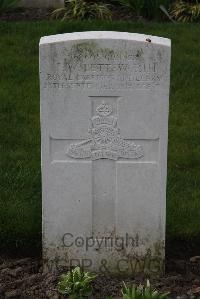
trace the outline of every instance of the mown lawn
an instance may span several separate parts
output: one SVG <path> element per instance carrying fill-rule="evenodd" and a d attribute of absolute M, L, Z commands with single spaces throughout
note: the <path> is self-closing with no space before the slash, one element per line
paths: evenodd
<path fill-rule="evenodd" d="M 169 138 L 168 171 L 167 204 L 167 239 L 180 239 L 189 240 L 200 236 L 200 37 L 200 25 L 190 25 L 151 23 L 101 22 L 75 22 L 63 23 L 56 21 L 0 23 L 0 169 L 0 250 L 15 253 L 39 252 L 41 244 L 41 185 L 40 160 L 39 94 L 38 67 L 38 45 L 40 37 L 45 35 L 76 31 L 95 30 L 111 30 L 144 33 L 172 38 L 172 45 L 171 92 L 170 101 Z"/>

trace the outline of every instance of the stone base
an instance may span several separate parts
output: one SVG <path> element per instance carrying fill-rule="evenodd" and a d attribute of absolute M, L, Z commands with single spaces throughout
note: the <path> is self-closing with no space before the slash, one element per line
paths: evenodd
<path fill-rule="evenodd" d="M 86 271 L 124 277 L 129 276 L 133 277 L 139 274 L 146 275 L 149 277 L 162 276 L 165 271 L 164 242 L 161 244 L 154 244 L 150 249 L 139 248 L 135 250 L 128 248 L 119 249 L 113 248 L 90 248 L 86 251 L 83 252 L 83 248 L 81 249 L 76 248 L 54 247 L 43 248 L 43 270 L 45 273 L 50 272 L 65 272 L 71 268 L 78 266 Z"/>

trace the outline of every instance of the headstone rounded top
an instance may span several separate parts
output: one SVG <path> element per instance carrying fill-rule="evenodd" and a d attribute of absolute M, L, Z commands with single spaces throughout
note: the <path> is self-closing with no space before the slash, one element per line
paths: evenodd
<path fill-rule="evenodd" d="M 167 38 L 165 38 L 154 36 L 142 34 L 134 33 L 123 32 L 109 31 L 87 31 L 85 32 L 78 32 L 61 34 L 42 37 L 40 41 L 40 45 L 47 44 L 63 42 L 79 40 L 98 39 L 122 40 L 136 41 L 140 42 L 157 44 L 160 45 L 170 47 L 171 45 L 171 40 Z"/>

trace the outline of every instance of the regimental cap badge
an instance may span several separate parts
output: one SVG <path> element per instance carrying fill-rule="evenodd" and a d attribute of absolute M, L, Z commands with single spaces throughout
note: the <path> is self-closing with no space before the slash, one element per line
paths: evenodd
<path fill-rule="evenodd" d="M 102 102 L 102 104 L 96 108 L 96 111 L 99 116 L 107 116 L 111 114 L 113 110 L 112 111 L 112 106 L 104 102 Z"/>

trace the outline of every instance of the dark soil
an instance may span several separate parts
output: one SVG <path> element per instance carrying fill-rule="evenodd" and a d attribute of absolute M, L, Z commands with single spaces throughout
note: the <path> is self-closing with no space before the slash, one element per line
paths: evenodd
<path fill-rule="evenodd" d="M 17 252 L 15 252 L 15 257 L 0 257 L 0 299 L 9 298 L 20 298 L 24 299 L 28 298 L 41 299 L 45 298 L 48 299 L 60 298 L 57 291 L 57 285 L 59 278 L 59 274 L 43 273 L 42 268 L 42 263 L 41 258 L 35 257 L 21 258 L 23 257 L 16 257 Z M 200 240 L 187 241 L 181 240 L 166 240 L 166 273 L 164 277 L 151 279 L 152 285 L 159 290 L 164 292 L 169 291 L 170 293 L 169 297 L 174 298 L 181 295 L 178 299 L 191 299 L 200 298 Z M 107 299 L 108 296 L 113 296 L 113 299 L 119 298 L 123 278 L 112 277 L 101 274 L 99 274 L 93 284 L 93 297 L 90 299 Z M 139 283 L 145 283 L 145 277 L 139 276 L 139 277 L 124 279 L 128 284 Z"/>
<path fill-rule="evenodd" d="M 46 20 L 50 20 L 53 9 L 41 8 L 19 8 L 14 10 L 6 12 L 0 13 L 0 20 L 5 21 L 33 21 Z M 137 18 L 132 15 L 127 9 L 113 5 L 110 8 L 112 12 L 112 20 L 123 20 L 132 21 L 141 20 L 141 18 Z"/>
<path fill-rule="evenodd" d="M 0 20 L 5 21 L 33 21 L 46 20 L 50 19 L 51 11 L 52 13 L 53 9 L 41 8 L 31 8 L 23 9 L 25 8 L 21 8 L 17 9 L 1 13 L 0 14 Z"/>
<path fill-rule="evenodd" d="M 10 259 L 0 258 L 0 298 L 31 298 L 38 299 L 43 298 L 56 299 L 60 298 L 57 291 L 57 283 L 59 279 L 59 275 L 50 273 L 46 274 L 42 272 L 42 267 L 41 260 L 34 258 Z M 167 264 L 166 274 L 164 277 L 157 279 L 151 279 L 152 285 L 159 290 L 164 292 L 169 290 L 170 294 L 169 297 L 174 298 L 180 295 L 182 299 L 191 298 L 200 298 L 200 255 L 186 260 L 170 260 Z M 109 296 L 113 296 L 113 298 L 120 298 L 120 291 L 122 284 L 122 278 L 118 278 L 99 274 L 93 284 L 93 299 L 105 299 Z M 128 284 L 139 283 L 144 283 L 145 279 L 144 277 L 138 277 L 125 279 Z"/>

